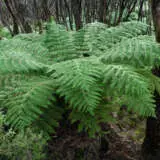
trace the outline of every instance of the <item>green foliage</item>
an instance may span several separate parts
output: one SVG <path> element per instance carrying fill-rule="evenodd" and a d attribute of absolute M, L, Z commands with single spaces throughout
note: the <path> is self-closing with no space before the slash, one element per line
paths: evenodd
<path fill-rule="evenodd" d="M 65 60 L 74 58 L 75 54 L 75 51 L 68 32 L 66 32 L 65 28 L 61 27 L 63 26 L 57 25 L 54 21 L 49 23 L 48 22 L 46 34 L 44 41 L 44 44 L 47 48 L 49 52 L 49 55 L 52 60 L 52 62 L 57 61 L 55 62 L 63 61 Z"/>
<path fill-rule="evenodd" d="M 99 83 L 102 76 L 101 73 L 100 67 L 92 60 L 90 61 L 86 59 L 77 59 L 75 60 L 67 61 L 59 63 L 54 65 L 50 68 L 49 72 L 50 72 L 54 70 L 56 71 L 51 75 L 55 80 L 55 82 L 58 88 L 57 87 L 57 92 L 60 96 L 64 96 L 66 101 L 69 102 L 70 106 L 80 111 L 87 112 L 94 114 L 94 109 L 99 106 L 98 105 L 101 99 L 101 93 L 102 91 L 101 86 Z M 75 96 L 72 95 L 77 95 Z"/>
<path fill-rule="evenodd" d="M 1 107 L 7 109 L 7 122 L 13 127 L 22 130 L 30 126 L 47 133 L 53 133 L 63 115 L 66 111 L 70 113 L 70 118 L 73 123 L 78 122 L 80 131 L 85 130 L 92 136 L 96 133 L 101 131 L 100 124 L 107 121 L 113 120 L 111 113 L 116 107 L 122 104 L 127 104 L 129 110 L 133 110 L 143 116 L 155 116 L 155 106 L 153 98 L 153 91 L 159 90 L 160 86 L 158 77 L 153 76 L 151 71 L 155 66 L 159 66 L 159 46 L 152 37 L 146 36 L 148 28 L 144 23 L 131 21 L 119 25 L 121 26 L 108 28 L 104 25 L 98 23 L 89 25 L 78 32 L 67 32 L 60 26 L 51 21 L 48 25 L 46 33 L 43 35 L 29 34 L 31 35 L 20 35 L 10 40 L 0 41 L 0 72 L 1 90 L 0 95 Z"/>
<path fill-rule="evenodd" d="M 149 36 L 140 36 L 138 37 L 126 40 L 124 40 L 119 43 L 111 49 L 110 48 L 104 56 L 102 56 L 102 60 L 107 63 L 113 64 L 113 63 L 133 65 L 131 66 L 138 68 L 151 67 L 160 64 L 156 64 L 159 63 L 159 45 L 155 42 L 153 37 Z"/>
<path fill-rule="evenodd" d="M 3 127 L 5 124 L 5 118 L 1 113 L 0 115 L 0 159 L 3 158 L 1 159 L 5 158 L 9 160 L 15 160 L 19 159 L 24 160 L 32 159 L 37 160 L 41 160 L 45 158 L 44 148 L 46 144 L 46 139 L 43 138 L 43 134 L 42 133 L 36 134 L 32 131 L 29 129 L 26 130 L 25 133 L 18 133 L 14 132 L 11 128 L 9 131 L 5 132 L 3 128 Z"/>
<path fill-rule="evenodd" d="M 105 53 L 103 52 L 107 49 L 114 48 L 114 45 L 124 40 L 136 37 L 140 35 L 146 35 L 147 33 L 148 27 L 146 24 L 139 22 L 137 23 L 136 21 L 132 21 L 130 22 L 126 22 L 116 27 L 112 27 L 108 28 L 103 24 L 100 23 L 96 24 L 91 24 L 87 26 L 86 27 L 85 29 L 87 33 L 86 36 L 85 40 L 88 45 L 90 46 L 90 50 L 95 54 L 99 54 L 99 51 L 102 51 L 101 55 Z"/>
<path fill-rule="evenodd" d="M 7 28 L 5 28 L 1 26 L 0 27 L 0 37 L 7 38 L 11 38 L 11 35 Z"/>
<path fill-rule="evenodd" d="M 43 113 L 41 110 L 51 105 L 50 102 L 53 98 L 52 96 L 53 88 L 52 81 L 42 77 L 34 77 L 36 78 L 31 78 L 27 81 L 21 81 L 21 85 L 20 82 L 14 90 L 15 86 L 13 87 L 9 93 L 8 95 L 6 91 L 6 100 L 2 101 L 4 102 L 3 105 L 10 109 L 8 109 L 8 112 L 7 117 L 8 121 L 19 128 L 24 128 L 30 124 L 36 119 Z"/>

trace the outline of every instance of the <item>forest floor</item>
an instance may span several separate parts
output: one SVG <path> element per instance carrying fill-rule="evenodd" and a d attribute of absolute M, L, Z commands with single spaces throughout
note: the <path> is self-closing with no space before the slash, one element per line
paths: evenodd
<path fill-rule="evenodd" d="M 77 133 L 76 126 L 72 125 L 73 126 L 67 126 L 59 128 L 57 134 L 53 136 L 52 140 L 49 144 L 49 160 L 105 160 L 139 160 L 141 151 L 141 145 L 143 141 L 145 130 L 145 120 L 141 118 L 137 118 L 137 115 L 133 114 L 129 114 L 126 112 L 124 112 L 119 115 L 116 114 L 114 115 L 117 120 L 115 123 L 105 124 L 102 125 L 103 129 L 108 132 L 105 136 L 101 137 L 97 136 L 97 137 L 93 139 L 89 138 L 85 133 Z"/>

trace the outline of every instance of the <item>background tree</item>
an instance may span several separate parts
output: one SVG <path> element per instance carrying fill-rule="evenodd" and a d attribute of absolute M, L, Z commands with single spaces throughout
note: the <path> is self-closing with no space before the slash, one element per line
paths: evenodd
<path fill-rule="evenodd" d="M 89 23 L 96 21 L 108 24 L 109 26 L 116 25 L 123 21 L 127 21 L 134 11 L 138 13 L 136 19 L 143 20 L 147 12 L 146 9 L 147 0 L 88 0 L 26 0 L 17 1 L 15 0 L 5 0 L 0 2 L 0 19 L 1 23 L 9 29 L 13 36 L 20 32 L 24 33 L 29 33 L 35 30 L 35 27 L 39 26 L 39 31 L 41 34 L 42 26 L 42 22 L 48 21 L 50 16 L 53 16 L 58 23 L 65 25 L 67 29 L 71 29 L 71 30 L 75 29 L 77 30 L 81 28 L 84 24 Z"/>

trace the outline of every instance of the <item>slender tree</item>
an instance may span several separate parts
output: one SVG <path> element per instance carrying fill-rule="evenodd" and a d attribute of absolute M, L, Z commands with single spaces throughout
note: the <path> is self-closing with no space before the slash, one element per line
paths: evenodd
<path fill-rule="evenodd" d="M 11 3 L 7 0 L 4 1 L 9 12 L 13 20 L 13 29 L 12 36 L 13 36 L 19 33 L 18 22 L 17 18 L 15 14 L 12 9 L 11 4 L 10 6 Z"/>
<path fill-rule="evenodd" d="M 82 28 L 82 0 L 72 0 L 71 3 L 72 10 L 75 22 L 76 26 L 76 30 L 80 30 L 78 29 Z"/>

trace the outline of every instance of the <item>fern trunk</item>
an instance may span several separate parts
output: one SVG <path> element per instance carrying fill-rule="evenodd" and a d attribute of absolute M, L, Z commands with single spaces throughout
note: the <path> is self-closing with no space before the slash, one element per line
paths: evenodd
<path fill-rule="evenodd" d="M 154 98 L 155 96 L 156 110 L 156 118 L 150 117 L 147 119 L 146 130 L 146 136 L 144 140 L 143 146 L 142 147 L 142 151 L 143 159 L 146 160 L 156 160 L 160 159 L 160 95 L 156 92 L 155 91 Z M 160 42 L 160 0 L 151 0 L 152 11 L 153 21 L 155 29 L 155 32 L 156 40 L 159 44 Z M 159 77 L 160 77 L 160 68 L 157 68 L 153 69 L 153 74 Z"/>
<path fill-rule="evenodd" d="M 156 160 L 160 159 L 160 96 L 156 93 L 155 92 L 156 108 L 156 112 L 157 118 L 150 117 L 147 119 L 146 128 L 146 133 L 144 141 L 142 148 L 142 155 L 144 160 Z"/>

